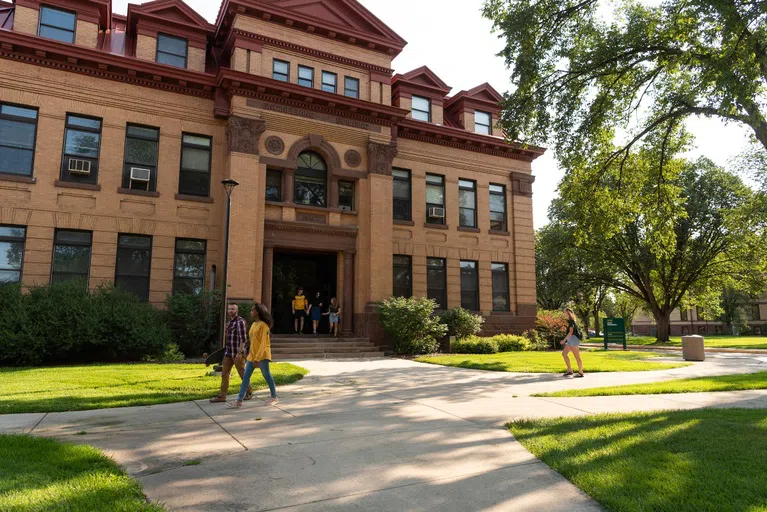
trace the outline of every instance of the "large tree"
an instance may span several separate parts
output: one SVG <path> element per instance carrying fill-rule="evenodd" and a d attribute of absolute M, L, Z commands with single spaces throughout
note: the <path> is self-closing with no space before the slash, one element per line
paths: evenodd
<path fill-rule="evenodd" d="M 765 226 L 767 222 L 767 206 L 764 195 L 753 192 L 735 175 L 725 171 L 704 158 L 692 163 L 676 158 L 664 160 L 663 150 L 653 146 L 631 155 L 624 168 L 616 164 L 609 167 L 600 181 L 592 185 L 598 205 L 588 210 L 582 188 L 566 181 L 561 185 L 562 197 L 551 209 L 556 221 L 570 227 L 579 236 L 577 243 L 595 269 L 616 268 L 616 273 L 594 272 L 591 279 L 640 299 L 656 320 L 658 340 L 668 340 L 670 313 L 681 304 L 696 304 L 713 313 L 720 309 L 721 291 L 728 287 L 752 292 L 757 290 L 767 269 Z M 612 197 L 618 202 L 608 203 L 613 208 L 622 208 L 624 221 L 614 224 L 606 223 L 598 216 L 600 200 Z M 621 179 L 627 180 L 621 194 L 615 194 L 615 182 Z M 662 173 L 650 172 L 655 167 L 663 167 Z"/>
<path fill-rule="evenodd" d="M 579 160 L 600 158 L 594 163 L 599 170 L 613 160 L 624 161 L 632 147 L 649 135 L 664 136 L 669 128 L 690 116 L 713 117 L 749 127 L 762 150 L 767 152 L 767 0 L 665 0 L 659 4 L 630 0 L 485 0 L 484 12 L 506 43 L 502 53 L 511 68 L 515 90 L 506 96 L 502 124 L 512 139 L 554 144 L 555 152 L 566 169 Z M 605 153 L 599 149 L 616 141 L 616 133 L 621 140 L 613 152 Z"/>

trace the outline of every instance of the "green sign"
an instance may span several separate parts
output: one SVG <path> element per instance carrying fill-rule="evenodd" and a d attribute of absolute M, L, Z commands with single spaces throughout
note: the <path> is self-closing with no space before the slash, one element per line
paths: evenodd
<path fill-rule="evenodd" d="M 627 348 L 625 322 L 623 318 L 605 318 L 603 321 L 604 345 L 606 350 L 608 349 L 608 343 L 622 343 L 625 351 Z"/>

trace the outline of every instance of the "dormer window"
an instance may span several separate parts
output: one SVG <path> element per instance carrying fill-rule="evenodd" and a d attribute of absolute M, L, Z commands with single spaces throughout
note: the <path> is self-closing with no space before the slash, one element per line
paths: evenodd
<path fill-rule="evenodd" d="M 157 43 L 156 62 L 182 68 L 187 68 L 188 44 L 186 39 L 159 33 L 157 39 Z"/>
<path fill-rule="evenodd" d="M 74 43 L 75 39 L 76 15 L 72 12 L 54 8 L 47 6 L 42 6 L 40 12 L 40 22 L 38 32 L 38 36 L 56 40 L 65 43 Z"/>
<path fill-rule="evenodd" d="M 427 98 L 422 97 L 414 95 L 412 97 L 412 118 L 415 119 L 428 122 L 431 122 L 431 101 Z"/>
<path fill-rule="evenodd" d="M 492 135 L 492 118 L 490 113 L 479 111 L 475 111 L 475 132 L 488 135 Z"/>

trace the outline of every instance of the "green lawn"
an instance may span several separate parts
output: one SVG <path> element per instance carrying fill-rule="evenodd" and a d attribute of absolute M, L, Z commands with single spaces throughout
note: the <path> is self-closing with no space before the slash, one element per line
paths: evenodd
<path fill-rule="evenodd" d="M 98 512 L 109 511 L 132 512 L 159 512 L 167 510 L 160 505 L 148 503 L 138 482 L 132 479 L 112 460 L 93 447 L 61 443 L 50 439 L 19 435 L 0 435 L 0 510 L 10 512 Z"/>
<path fill-rule="evenodd" d="M 220 384 L 220 377 L 206 375 L 211 369 L 199 364 L 106 364 L 82 366 L 31 368 L 0 368 L 0 414 L 40 412 L 53 412 L 160 404 L 207 398 L 217 394 Z M 306 369 L 286 363 L 278 363 L 270 366 L 277 386 L 295 382 L 308 373 Z M 266 388 L 266 383 L 257 369 L 252 378 L 253 387 L 257 389 Z M 229 391 L 234 394 L 239 388 L 240 382 L 237 372 L 233 371 Z"/>
<path fill-rule="evenodd" d="M 433 364 L 485 370 L 528 373 L 549 373 L 564 372 L 566 368 L 560 352 L 509 352 L 487 355 L 469 354 L 449 355 L 417 358 L 416 361 Z M 663 355 L 643 352 L 591 350 L 581 352 L 585 372 L 619 372 L 660 370 L 687 366 L 686 363 L 651 362 L 651 360 Z M 577 371 L 577 366 L 571 354 L 571 363 Z"/>
<path fill-rule="evenodd" d="M 706 335 L 704 343 L 706 347 L 719 348 L 761 349 L 767 349 L 767 337 L 763 336 L 740 336 Z M 628 345 L 676 346 L 681 347 L 681 336 L 672 336 L 670 342 L 666 343 L 657 343 L 655 338 L 650 336 L 633 336 L 627 339 Z M 594 343 L 604 343 L 602 338 L 595 337 L 586 341 Z"/>
<path fill-rule="evenodd" d="M 639 384 L 563 391 L 537 394 L 532 396 L 576 397 L 585 396 L 600 396 L 650 394 L 681 393 L 767 389 L 767 370 L 759 373 L 690 378 L 645 384 Z"/>
<path fill-rule="evenodd" d="M 509 425 L 510 431 L 528 450 L 602 504 L 607 510 L 625 512 L 731 512 L 767 512 L 767 410 L 729 409 L 725 410 L 701 409 L 689 411 L 610 415 L 514 422 Z"/>

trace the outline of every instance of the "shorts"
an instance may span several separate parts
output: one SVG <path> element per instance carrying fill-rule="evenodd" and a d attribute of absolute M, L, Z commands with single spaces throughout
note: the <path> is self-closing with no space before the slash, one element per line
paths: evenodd
<path fill-rule="evenodd" d="M 294 319 L 301 319 L 306 317 L 306 314 L 304 310 L 296 310 L 294 314 Z"/>
<path fill-rule="evenodd" d="M 321 309 L 318 307 L 312 307 L 311 312 L 311 319 L 314 321 L 320 321 L 322 316 Z"/>
<path fill-rule="evenodd" d="M 329 318 L 329 319 L 330 324 L 335 324 L 339 323 L 339 318 L 338 314 L 334 313 L 330 313 Z"/>
<path fill-rule="evenodd" d="M 581 341 L 578 337 L 574 335 L 571 335 L 566 338 L 566 344 L 569 346 L 574 347 L 578 347 Z"/>

